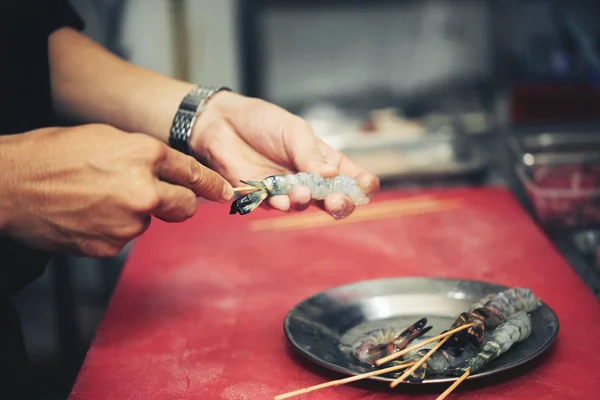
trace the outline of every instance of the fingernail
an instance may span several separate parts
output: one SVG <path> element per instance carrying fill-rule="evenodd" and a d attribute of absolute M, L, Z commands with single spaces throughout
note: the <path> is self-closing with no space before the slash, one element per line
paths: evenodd
<path fill-rule="evenodd" d="M 332 208 L 332 213 L 331 211 L 332 216 L 336 219 L 342 219 L 346 217 L 346 210 L 347 208 L 345 203 L 342 199 L 336 202 L 336 203 Z"/>
<path fill-rule="evenodd" d="M 379 179 L 377 176 L 367 173 L 361 173 L 357 178 L 359 185 L 363 190 L 368 198 L 373 198 L 376 193 L 380 190 L 380 184 Z"/>

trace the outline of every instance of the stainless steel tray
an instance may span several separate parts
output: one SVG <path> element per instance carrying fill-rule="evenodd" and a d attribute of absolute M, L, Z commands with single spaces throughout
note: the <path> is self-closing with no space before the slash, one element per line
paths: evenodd
<path fill-rule="evenodd" d="M 348 141 L 338 144 L 337 148 L 358 164 L 372 172 L 384 180 L 433 177 L 447 177 L 470 174 L 482 171 L 488 166 L 488 159 L 478 148 L 471 143 L 470 138 L 455 134 L 437 134 L 428 133 L 412 137 L 402 138 L 388 138 Z"/>
<path fill-rule="evenodd" d="M 508 145 L 513 153 L 523 165 L 528 166 L 548 164 L 583 163 L 600 161 L 600 134 L 594 133 L 583 133 L 576 132 L 572 133 L 545 133 L 513 135 L 508 138 Z"/>
<path fill-rule="evenodd" d="M 504 286 L 476 281 L 412 277 L 408 278 L 394 278 L 365 281 L 334 288 L 315 295 L 300 303 L 289 312 L 284 323 L 285 335 L 294 348 L 310 360 L 325 367 L 349 375 L 357 375 L 372 371 L 370 367 L 360 363 L 352 356 L 350 345 L 356 338 L 370 330 L 388 326 L 405 327 L 426 316 L 432 328 L 426 336 L 432 337 L 447 329 L 459 314 L 469 309 L 472 303 L 488 294 L 505 290 Z M 467 378 L 475 379 L 509 370 L 534 359 L 548 348 L 557 336 L 559 327 L 557 316 L 548 306 L 544 305 L 532 313 L 533 332 L 526 340 L 513 346 L 510 350 L 494 360 L 481 370 Z M 423 384 L 455 381 L 454 377 L 438 377 L 424 380 Z M 392 381 L 393 377 L 387 374 L 369 378 L 381 381 Z"/>

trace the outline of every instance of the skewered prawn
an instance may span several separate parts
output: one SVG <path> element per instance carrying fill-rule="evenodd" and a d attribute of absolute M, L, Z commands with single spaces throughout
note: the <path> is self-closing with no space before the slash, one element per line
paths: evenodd
<path fill-rule="evenodd" d="M 468 323 L 475 323 L 475 325 L 465 330 L 456 333 L 440 348 L 446 350 L 452 346 L 455 356 L 459 356 L 469 342 L 476 347 L 480 347 L 486 329 L 493 329 L 505 321 L 509 316 L 521 311 L 529 312 L 540 306 L 540 301 L 530 289 L 522 288 L 512 288 L 495 294 L 488 295 L 476 302 L 473 307 L 469 312 L 461 313 L 449 329 L 452 329 Z"/>
<path fill-rule="evenodd" d="M 340 175 L 330 178 L 324 178 L 316 173 L 311 173 L 302 172 L 295 174 L 279 175 L 269 176 L 260 182 L 254 181 L 240 181 L 246 184 L 254 187 L 258 189 L 250 193 L 235 200 L 231 205 L 230 214 L 234 214 L 238 213 L 242 215 L 248 214 L 258 207 L 267 197 L 278 195 L 287 195 L 296 186 L 305 186 L 310 189 L 312 198 L 316 200 L 322 200 L 332 193 L 339 193 L 348 197 L 354 204 L 358 205 L 367 204 L 370 200 L 358 185 L 356 180 L 344 175 Z"/>
<path fill-rule="evenodd" d="M 489 362 L 508 351 L 513 345 L 528 338 L 532 331 L 532 325 L 530 317 L 525 311 L 519 311 L 514 314 L 508 316 L 505 322 L 495 328 L 491 336 L 491 339 L 484 344 L 481 349 L 476 355 L 465 360 L 459 367 L 453 368 L 449 371 L 449 375 L 458 376 L 462 375 L 466 370 L 470 368 L 472 373 L 476 372 Z"/>
<path fill-rule="evenodd" d="M 428 319 L 422 318 L 407 328 L 401 331 L 394 328 L 385 328 L 370 331 L 364 334 L 355 341 L 352 346 L 352 354 L 361 362 L 373 365 L 376 360 L 392 353 L 403 349 L 416 338 L 420 337 L 431 329 L 431 326 L 425 327 Z"/>
<path fill-rule="evenodd" d="M 461 375 L 471 366 L 471 373 L 479 369 L 492 358 L 504 353 L 517 341 L 525 340 L 531 332 L 531 323 L 527 313 L 532 312 L 540 306 L 541 302 L 530 289 L 520 288 L 512 288 L 501 292 L 488 295 L 473 304 L 471 311 L 460 314 L 450 329 L 469 323 L 477 324 L 464 331 L 458 332 L 424 363 L 408 377 L 409 381 L 418 382 L 422 381 L 426 375 L 443 375 L 454 374 Z M 424 348 L 406 356 L 404 361 L 416 361 L 426 354 L 428 350 Z M 491 339 L 485 341 L 483 345 L 485 331 L 493 329 Z M 519 328 L 519 332 L 515 332 L 515 328 Z"/>
<path fill-rule="evenodd" d="M 512 288 L 493 295 L 489 295 L 481 299 L 475 306 L 490 309 L 502 314 L 505 318 L 520 311 L 530 312 L 537 308 L 541 304 L 539 299 L 530 289 L 522 288 Z"/>
<path fill-rule="evenodd" d="M 507 317 L 506 321 L 497 326 L 479 350 L 470 344 L 460 356 L 453 355 L 451 351 L 441 349 L 436 352 L 410 375 L 407 379 L 412 382 L 421 382 L 427 376 L 439 375 L 450 376 L 461 376 L 469 367 L 472 373 L 479 371 L 482 367 L 492 360 L 505 353 L 515 344 L 528 338 L 532 331 L 531 319 L 525 311 L 520 311 Z M 427 353 L 428 348 L 422 348 L 405 358 L 404 362 L 417 361 Z"/>

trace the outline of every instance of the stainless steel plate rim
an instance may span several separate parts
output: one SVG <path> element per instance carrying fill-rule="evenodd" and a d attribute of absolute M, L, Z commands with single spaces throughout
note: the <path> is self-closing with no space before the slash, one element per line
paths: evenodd
<path fill-rule="evenodd" d="M 296 340 L 290 328 L 291 319 L 295 311 L 312 299 L 334 292 L 338 292 L 371 284 L 410 281 L 420 280 L 424 282 L 440 282 L 473 284 L 494 287 L 496 291 L 508 289 L 505 285 L 473 280 L 416 276 L 405 276 L 403 277 L 392 277 L 358 281 L 329 288 L 304 299 L 294 306 L 286 315 L 283 326 L 286 338 L 298 353 L 311 362 L 337 372 L 351 376 L 356 376 L 365 373 L 352 370 L 326 361 L 304 348 Z M 557 337 L 559 329 L 559 322 L 555 312 L 542 300 L 542 308 L 548 311 L 556 327 L 538 348 L 527 356 L 519 360 L 505 365 L 501 368 L 489 370 L 485 369 L 468 377 L 467 380 L 472 380 L 498 374 L 530 362 L 546 351 Z M 402 384 L 419 385 L 426 384 L 447 383 L 456 381 L 460 377 L 437 377 L 432 379 L 427 379 L 419 383 L 413 382 L 402 382 Z M 366 379 L 387 382 L 391 382 L 393 378 L 382 376 L 373 376 Z"/>

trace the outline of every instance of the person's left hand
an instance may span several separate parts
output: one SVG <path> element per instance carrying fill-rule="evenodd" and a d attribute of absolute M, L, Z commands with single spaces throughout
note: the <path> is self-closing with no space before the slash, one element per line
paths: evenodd
<path fill-rule="evenodd" d="M 380 189 L 379 179 L 353 162 L 344 155 L 326 144 L 316 136 L 308 122 L 297 116 L 275 105 L 262 100 L 243 96 L 232 92 L 222 91 L 213 96 L 209 101 L 206 108 L 197 121 L 190 139 L 190 146 L 195 156 L 212 169 L 219 173 L 234 186 L 240 186 L 240 180 L 251 180 L 260 181 L 271 175 L 304 172 L 315 172 L 327 177 L 344 174 L 356 179 L 360 186 L 370 198 Z M 266 202 L 272 207 L 283 211 L 305 209 L 312 203 L 310 192 L 307 187 L 295 187 L 288 196 L 275 196 L 268 198 Z M 321 206 L 335 218 L 345 218 L 353 212 L 355 206 L 348 197 L 338 194 L 332 194 L 325 199 Z"/>

